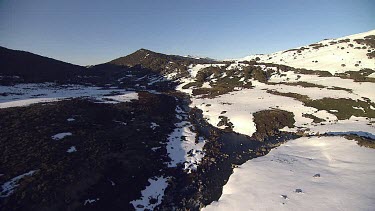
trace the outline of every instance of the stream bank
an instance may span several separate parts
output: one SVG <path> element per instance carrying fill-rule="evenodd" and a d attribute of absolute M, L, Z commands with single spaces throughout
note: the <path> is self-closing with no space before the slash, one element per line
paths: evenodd
<path fill-rule="evenodd" d="M 194 132 L 198 135 L 195 137 L 203 137 L 206 141 L 204 148 L 205 155 L 197 169 L 189 174 L 183 172 L 182 168 L 174 169 L 170 184 L 166 190 L 163 202 L 158 208 L 158 210 L 199 210 L 205 206 L 219 199 L 222 194 L 223 187 L 227 182 L 230 176 L 233 172 L 233 169 L 251 159 L 265 155 L 269 153 L 271 149 L 278 146 L 286 141 L 300 137 L 296 134 L 278 131 L 278 132 L 261 140 L 228 130 L 222 130 L 211 125 L 204 119 L 202 111 L 196 108 L 189 108 L 190 100 L 188 96 L 179 94 L 178 101 L 179 106 L 189 113 L 189 120 L 194 127 Z"/>

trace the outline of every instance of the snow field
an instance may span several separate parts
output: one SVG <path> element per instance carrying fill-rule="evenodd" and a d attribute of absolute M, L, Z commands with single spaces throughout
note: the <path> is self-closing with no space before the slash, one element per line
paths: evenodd
<path fill-rule="evenodd" d="M 300 53 L 296 50 L 302 47 L 299 47 L 292 51 L 281 51 L 270 54 L 252 55 L 236 60 L 239 61 L 249 61 L 259 57 L 259 62 L 265 62 L 269 63 L 282 64 L 297 68 L 302 68 L 314 70 L 323 70 L 331 72 L 332 74 L 337 73 L 354 70 L 354 71 L 366 68 L 375 69 L 375 64 L 374 60 L 368 58 L 367 53 L 368 46 L 362 44 L 358 44 L 353 40 L 358 39 L 362 39 L 367 36 L 371 35 L 375 35 L 375 30 L 372 31 L 335 39 L 324 40 L 316 43 L 316 45 L 322 45 L 318 49 L 314 49 L 314 46 L 301 46 L 304 48 L 310 48 L 303 50 Z M 332 42 L 337 42 L 346 39 L 350 39 L 349 42 L 336 43 L 331 45 Z M 366 47 L 366 49 L 362 49 L 362 47 Z"/>
<path fill-rule="evenodd" d="M 375 157 L 374 150 L 358 146 L 354 141 L 339 137 L 314 137 L 310 138 L 304 137 L 289 142 L 273 150 L 265 156 L 253 159 L 235 169 L 228 182 L 224 187 L 223 193 L 218 202 L 214 202 L 202 210 L 208 211 L 213 210 L 326 210 L 372 210 L 375 205 L 375 190 L 373 186 L 375 182 L 375 165 L 373 161 Z"/>
<path fill-rule="evenodd" d="M 333 121 L 337 120 L 336 116 L 323 111 L 318 112 L 318 110 L 314 108 L 304 106 L 302 102 L 293 99 L 288 97 L 274 95 L 269 93 L 261 87 L 256 87 L 252 89 L 244 89 L 219 96 L 211 99 L 193 98 L 192 101 L 192 106 L 195 106 L 202 110 L 204 116 L 212 126 L 217 126 L 220 120 L 218 116 L 225 116 L 229 118 L 230 122 L 232 122 L 234 126 L 233 131 L 250 136 L 252 136 L 256 131 L 256 126 L 253 120 L 253 113 L 263 110 L 272 109 L 279 109 L 289 111 L 294 113 L 296 122 L 294 126 L 301 127 L 305 127 L 308 125 L 313 125 L 313 120 L 302 116 L 305 113 L 318 115 L 316 116 Z M 223 110 L 227 113 L 222 114 Z"/>
<path fill-rule="evenodd" d="M 96 100 L 100 101 L 104 103 L 112 103 L 127 102 L 138 99 L 138 95 L 136 92 L 132 92 L 119 89 L 102 89 L 98 87 L 90 87 L 75 85 L 61 86 L 51 83 L 45 83 L 41 84 L 20 84 L 13 86 L 0 86 L 0 93 L 5 93 L 5 96 L 0 96 L 0 108 L 17 107 L 22 106 L 26 106 L 37 103 L 50 102 L 57 101 L 69 98 L 86 97 L 92 98 Z M 120 92 L 120 94 L 115 94 L 112 96 L 108 96 L 113 92 Z"/>
<path fill-rule="evenodd" d="M 210 98 L 200 98 L 200 96 L 191 96 L 192 102 L 191 106 L 196 107 L 202 110 L 205 117 L 209 123 L 216 127 L 220 120 L 219 116 L 225 116 L 229 118 L 229 121 L 233 123 L 233 131 L 251 136 L 256 130 L 256 126 L 253 120 L 253 113 L 263 110 L 272 109 L 279 109 L 288 111 L 293 113 L 296 121 L 294 129 L 286 128 L 283 130 L 294 132 L 298 130 L 306 130 L 310 134 L 322 133 L 329 132 L 328 128 L 338 132 L 352 131 L 361 132 L 367 132 L 374 135 L 375 131 L 374 126 L 368 123 L 372 121 L 371 119 L 353 117 L 348 120 L 338 120 L 336 116 L 330 113 L 334 111 L 319 110 L 315 108 L 305 106 L 301 101 L 288 97 L 276 95 L 267 92 L 267 90 L 272 90 L 283 93 L 295 93 L 305 95 L 314 100 L 326 98 L 341 98 L 364 101 L 366 97 L 375 103 L 375 93 L 367 91 L 375 88 L 374 83 L 358 83 L 351 80 L 332 77 L 320 77 L 313 75 L 300 75 L 299 81 L 303 81 L 328 87 L 326 88 L 294 86 L 283 84 L 265 84 L 254 80 L 250 80 L 254 88 L 250 89 L 244 89 L 235 91 L 209 99 Z M 311 114 L 326 121 L 320 124 L 314 123 L 312 119 L 302 116 L 305 114 Z M 347 87 L 353 91 L 327 89 L 329 87 Z M 271 82 L 279 83 L 288 81 L 278 78 L 271 78 Z M 191 91 L 182 90 L 188 93 Z M 226 126 L 221 126 L 222 129 Z"/>

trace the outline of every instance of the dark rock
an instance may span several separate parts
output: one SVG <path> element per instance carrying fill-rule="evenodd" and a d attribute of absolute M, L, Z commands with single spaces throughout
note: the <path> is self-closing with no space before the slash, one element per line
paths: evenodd
<path fill-rule="evenodd" d="M 317 178 L 318 178 L 322 175 L 319 174 L 316 174 L 312 177 Z"/>

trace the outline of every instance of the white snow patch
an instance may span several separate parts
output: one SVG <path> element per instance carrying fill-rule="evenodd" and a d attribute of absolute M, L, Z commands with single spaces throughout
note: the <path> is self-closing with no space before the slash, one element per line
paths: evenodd
<path fill-rule="evenodd" d="M 192 131 L 194 127 L 190 122 L 186 120 L 188 116 L 178 105 L 175 112 L 177 112 L 176 117 L 182 121 L 175 124 L 176 127 L 172 133 L 168 137 L 168 142 L 166 147 L 171 161 L 168 165 L 170 167 L 175 167 L 180 163 L 184 164 L 184 169 L 189 173 L 197 168 L 198 165 L 204 156 L 203 147 L 205 143 L 205 140 L 201 138 L 198 138 L 198 142 L 196 142 L 196 133 Z"/>
<path fill-rule="evenodd" d="M 161 147 L 154 147 L 150 149 L 155 152 L 156 151 L 159 149 L 163 148 Z"/>
<path fill-rule="evenodd" d="M 244 66 L 249 66 L 248 64 L 238 63 L 238 61 L 234 61 L 236 62 L 230 64 L 226 69 L 226 70 L 230 70 L 234 69 L 233 70 L 235 69 L 242 70 Z"/>
<path fill-rule="evenodd" d="M 151 124 L 150 128 L 154 130 L 158 127 L 161 126 L 153 122 L 151 122 Z"/>
<path fill-rule="evenodd" d="M 202 84 L 202 88 L 211 88 L 210 82 L 205 82 Z"/>
<path fill-rule="evenodd" d="M 177 71 L 175 72 L 170 73 L 164 77 L 167 78 L 165 79 L 171 80 L 175 79 L 177 77 L 178 73 Z"/>
<path fill-rule="evenodd" d="M 113 120 L 113 122 L 118 123 L 118 124 L 126 126 L 128 124 L 126 122 L 115 120 Z"/>
<path fill-rule="evenodd" d="M 85 206 L 88 204 L 96 203 L 94 202 L 101 200 L 98 198 L 94 199 L 89 199 L 85 200 L 84 205 Z"/>
<path fill-rule="evenodd" d="M 158 177 L 156 178 L 152 178 L 147 181 L 151 184 L 145 188 L 141 193 L 141 198 L 130 202 L 134 207 L 136 211 L 142 211 L 146 209 L 152 210 L 161 203 L 164 195 L 164 192 L 168 185 L 167 178 L 162 177 Z M 152 199 L 157 199 L 156 203 L 151 204 L 150 201 Z"/>
<path fill-rule="evenodd" d="M 0 193 L 0 198 L 4 198 L 10 196 L 14 191 L 17 186 L 19 186 L 18 184 L 19 180 L 27 176 L 31 176 L 38 170 L 32 170 L 28 172 L 21 175 L 17 176 L 13 178 L 9 181 L 5 182 L 1 187 L 2 189 Z"/>
<path fill-rule="evenodd" d="M 174 73 L 171 73 L 167 75 L 166 76 L 166 77 L 161 76 L 152 78 L 150 79 L 148 85 L 153 85 L 155 83 L 159 82 L 166 81 L 166 79 L 169 79 L 170 80 L 177 75 L 177 72 L 172 72 Z"/>
<path fill-rule="evenodd" d="M 72 153 L 77 151 L 76 147 L 75 146 L 71 146 L 67 151 L 67 153 Z"/>
<path fill-rule="evenodd" d="M 353 106 L 354 109 L 359 110 L 363 110 L 361 111 L 365 112 L 364 108 L 357 106 Z"/>
<path fill-rule="evenodd" d="M 72 136 L 72 133 L 70 132 L 61 132 L 63 133 L 59 133 L 52 136 L 50 137 L 54 140 L 60 140 L 68 136 Z"/>
<path fill-rule="evenodd" d="M 178 84 L 175 89 L 178 91 L 180 91 L 184 93 L 186 93 L 190 95 L 192 95 L 192 90 L 191 88 L 187 89 L 184 89 L 183 87 L 188 84 L 194 81 L 192 78 L 182 78 L 178 81 L 180 82 L 179 86 Z"/>
<path fill-rule="evenodd" d="M 304 137 L 289 142 L 275 149 L 265 156 L 253 159 L 235 169 L 228 182 L 223 189 L 223 193 L 218 202 L 214 202 L 202 210 L 213 210 L 217 211 L 224 210 L 297 210 L 305 209 L 324 210 L 373 210 L 375 199 L 375 190 L 373 186 L 375 182 L 375 165 L 373 161 L 375 157 L 374 149 L 360 147 L 353 141 L 340 137 L 319 137 L 308 138 Z"/>
<path fill-rule="evenodd" d="M 192 170 L 196 170 L 197 166 L 200 162 L 204 155 L 203 148 L 205 141 L 200 139 L 198 143 L 195 142 L 196 137 L 196 133 L 191 131 L 190 127 L 192 127 L 191 123 L 187 121 L 183 121 L 176 124 L 175 130 L 170 134 L 168 138 L 167 151 L 172 161 L 167 165 L 170 167 L 175 167 L 182 162 L 184 165 L 184 169 L 190 173 Z"/>
<path fill-rule="evenodd" d="M 129 92 L 127 93 L 118 95 L 110 96 L 103 97 L 102 100 L 105 100 L 104 102 L 107 103 L 113 103 L 130 102 L 132 100 L 137 100 L 138 98 L 138 94 L 135 92 Z M 112 100 L 110 101 L 106 101 L 108 99 Z"/>
<path fill-rule="evenodd" d="M 375 139 L 375 128 L 372 124 L 367 124 L 374 119 L 367 119 L 364 117 L 357 117 L 353 116 L 349 119 L 345 120 L 340 120 L 322 125 L 319 124 L 315 126 L 310 128 L 309 134 L 314 134 L 318 133 L 323 134 L 323 133 L 334 134 L 355 134 L 361 136 L 369 137 L 370 138 Z"/>

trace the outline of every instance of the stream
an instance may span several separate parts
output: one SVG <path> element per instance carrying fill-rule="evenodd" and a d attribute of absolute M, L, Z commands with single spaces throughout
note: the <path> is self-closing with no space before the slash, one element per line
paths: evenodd
<path fill-rule="evenodd" d="M 204 147 L 205 156 L 198 167 L 196 172 L 192 172 L 191 174 L 187 174 L 181 171 L 174 172 L 174 178 L 171 185 L 166 191 L 163 202 L 159 210 L 199 210 L 205 206 L 210 204 L 214 201 L 218 200 L 222 194 L 223 187 L 227 182 L 230 176 L 233 172 L 233 169 L 251 159 L 266 155 L 273 148 L 289 140 L 300 137 L 292 133 L 280 132 L 276 135 L 260 141 L 252 137 L 226 130 L 222 130 L 211 125 L 204 119 L 202 111 L 196 108 L 189 108 L 190 101 L 189 97 L 185 95 L 179 98 L 179 106 L 183 108 L 189 113 L 189 120 L 194 126 L 198 137 L 202 135 L 207 141 Z"/>

